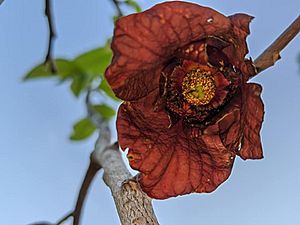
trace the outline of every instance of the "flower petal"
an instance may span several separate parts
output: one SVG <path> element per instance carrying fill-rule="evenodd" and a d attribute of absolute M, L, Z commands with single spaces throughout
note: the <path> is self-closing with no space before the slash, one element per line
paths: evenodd
<path fill-rule="evenodd" d="M 225 48 L 223 51 L 227 56 L 231 64 L 235 66 L 241 70 L 243 74 L 246 78 L 247 81 L 249 77 L 253 75 L 254 74 L 249 74 L 249 72 L 254 71 L 249 68 L 251 64 L 251 63 L 246 64 L 244 59 L 248 51 L 246 40 L 247 36 L 250 34 L 249 25 L 252 20 L 255 17 L 249 16 L 251 15 L 243 14 L 239 13 L 228 17 L 231 21 L 233 28 L 231 33 L 228 33 L 225 39 L 230 40 L 234 43 L 233 44 Z"/>
<path fill-rule="evenodd" d="M 196 4 L 176 1 L 172 2 L 167 2 L 159 4 L 144 12 L 123 17 L 117 21 L 112 43 L 112 47 L 114 55 L 111 65 L 107 69 L 105 74 L 108 81 L 116 95 L 123 100 L 136 100 L 146 95 L 157 87 L 159 82 L 159 78 L 162 68 L 173 56 L 176 51 L 189 43 L 211 35 L 220 35 L 228 32 L 231 28 L 231 23 L 228 18 L 212 9 L 200 6 Z"/>
<path fill-rule="evenodd" d="M 264 108 L 262 100 L 260 96 L 262 88 L 259 84 L 253 83 L 245 84 L 243 89 L 243 93 L 237 95 L 231 100 L 230 104 L 225 107 L 220 116 L 220 119 L 216 122 L 219 126 L 221 139 L 224 144 L 228 149 L 232 149 L 234 151 L 243 159 L 259 159 L 263 158 L 262 147 L 260 137 L 260 132 L 263 120 L 264 112 Z M 243 94 L 244 98 L 241 98 Z"/>
<path fill-rule="evenodd" d="M 117 124 L 119 143 L 122 149 L 129 149 L 128 156 L 130 164 L 132 168 L 140 171 L 139 180 L 141 187 L 150 197 L 158 199 L 163 199 L 193 192 L 210 192 L 214 190 L 223 182 L 227 179 L 230 174 L 234 159 L 234 152 L 228 151 L 223 144 L 219 136 L 219 130 L 218 125 L 209 126 L 205 130 L 203 135 L 192 137 L 191 132 L 191 128 L 182 127 L 182 121 L 177 122 L 173 127 L 169 128 L 166 127 L 169 123 L 167 114 L 163 111 L 157 112 L 153 111 L 153 106 L 157 100 L 155 92 L 152 92 L 145 100 L 123 105 L 119 108 Z"/>
<path fill-rule="evenodd" d="M 180 49 L 179 54 L 178 52 L 177 57 L 182 58 L 188 60 L 192 60 L 195 62 L 206 65 L 208 61 L 208 57 L 206 47 L 207 45 L 205 41 L 203 40 L 204 41 L 194 42 L 189 44 Z"/>
<path fill-rule="evenodd" d="M 246 103 L 245 118 L 244 124 L 242 144 L 241 149 L 239 152 L 241 159 L 259 159 L 263 158 L 262 147 L 260 137 L 260 132 L 263 120 L 264 112 L 264 106 L 260 96 L 262 88 L 259 84 L 250 83 L 245 86 Z"/>

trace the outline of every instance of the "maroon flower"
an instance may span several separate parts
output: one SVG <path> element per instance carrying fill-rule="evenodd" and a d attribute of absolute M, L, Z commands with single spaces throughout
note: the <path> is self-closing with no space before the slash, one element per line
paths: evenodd
<path fill-rule="evenodd" d="M 263 104 L 260 97 L 261 85 L 245 82 L 256 73 L 250 60 L 244 59 L 247 52 L 246 37 L 249 33 L 249 24 L 252 18 L 244 13 L 227 17 L 209 8 L 186 2 L 166 2 L 155 6 L 144 12 L 123 17 L 117 21 L 112 44 L 114 56 L 111 64 L 106 71 L 106 77 L 116 95 L 125 101 L 119 108 L 117 122 L 118 138 L 121 149 L 129 148 L 128 157 L 131 167 L 139 171 L 138 180 L 142 188 L 150 197 L 161 199 L 196 192 L 211 192 L 227 179 L 231 172 L 235 156 L 239 155 L 242 159 L 259 159 L 263 157 L 259 133 L 263 118 Z"/>

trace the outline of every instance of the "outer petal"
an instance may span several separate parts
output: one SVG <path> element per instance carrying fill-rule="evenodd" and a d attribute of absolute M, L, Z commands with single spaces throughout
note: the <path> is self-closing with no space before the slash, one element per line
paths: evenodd
<path fill-rule="evenodd" d="M 260 85 L 254 83 L 244 84 L 243 93 L 239 92 L 223 110 L 219 120 L 216 122 L 219 126 L 220 134 L 222 141 L 227 148 L 237 152 L 238 155 L 243 159 L 259 159 L 263 157 L 262 147 L 260 137 L 260 132 L 263 120 L 264 113 L 263 104 L 260 95 L 262 89 Z"/>
<path fill-rule="evenodd" d="M 182 127 L 182 122 L 180 121 L 171 128 L 166 127 L 169 123 L 167 114 L 163 111 L 153 112 L 153 106 L 157 100 L 157 94 L 155 90 L 143 101 L 122 105 L 119 110 L 117 124 L 119 142 L 122 149 L 129 148 L 128 156 L 131 167 L 142 172 L 139 176 L 139 182 L 143 190 L 151 197 L 159 199 L 163 199 L 193 192 L 210 192 L 214 190 L 223 182 L 227 179 L 230 174 L 234 158 L 234 153 L 226 149 L 219 136 L 219 129 L 217 125 L 213 125 L 208 127 L 201 136 L 192 137 L 190 129 Z"/>
<path fill-rule="evenodd" d="M 230 107 L 226 107 L 220 119 L 217 123 L 219 127 L 220 132 L 220 136 L 224 145 L 229 149 L 236 152 L 238 150 L 242 135 L 241 130 L 241 124 L 240 117 L 241 119 L 240 102 L 240 96 L 237 97 L 231 102 Z"/>
<path fill-rule="evenodd" d="M 246 108 L 244 120 L 243 135 L 242 144 L 241 149 L 239 153 L 242 159 L 259 159 L 263 158 L 262 147 L 260 137 L 260 132 L 263 120 L 264 112 L 264 106 L 260 96 L 262 89 L 261 85 L 256 84 L 252 83 L 245 86 L 246 103 Z"/>
<path fill-rule="evenodd" d="M 108 68 L 105 75 L 109 83 L 117 96 L 124 100 L 136 100 L 146 95 L 157 87 L 159 82 L 159 78 L 162 68 L 172 57 L 177 49 L 181 48 L 189 43 L 210 35 L 220 35 L 228 32 L 232 28 L 230 20 L 228 18 L 212 9 L 200 6 L 196 4 L 176 1 L 174 2 L 167 2 L 159 4 L 148 10 L 142 13 L 134 14 L 120 18 L 117 22 L 112 45 L 114 56 L 111 64 Z"/>
<path fill-rule="evenodd" d="M 244 58 L 248 52 L 248 50 L 246 40 L 247 37 L 250 33 L 249 25 L 251 21 L 254 17 L 244 14 L 238 13 L 228 17 L 231 21 L 232 25 L 232 32 L 227 34 L 224 39 L 230 40 L 234 43 L 223 50 L 228 57 L 231 64 L 235 65 L 236 67 L 240 69 L 246 78 L 247 81 L 250 76 L 253 76 L 255 72 L 253 67 L 249 61 L 246 64 Z"/>

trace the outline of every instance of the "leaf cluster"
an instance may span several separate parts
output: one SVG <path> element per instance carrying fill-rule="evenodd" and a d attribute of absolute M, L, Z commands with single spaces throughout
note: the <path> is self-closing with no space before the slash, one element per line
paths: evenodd
<path fill-rule="evenodd" d="M 32 69 L 25 75 L 24 80 L 30 80 L 40 78 L 57 78 L 60 82 L 71 81 L 71 85 L 70 87 L 73 94 L 77 97 L 84 91 L 91 87 L 93 81 L 97 79 L 102 79 L 101 85 L 99 85 L 99 89 L 106 93 L 110 97 L 117 100 L 110 88 L 104 80 L 105 80 L 103 75 L 107 66 L 110 62 L 112 57 L 112 53 L 108 42 L 105 46 L 94 49 L 91 50 L 79 55 L 72 60 L 63 58 L 53 59 L 57 69 L 56 73 L 52 72 L 49 64 L 42 63 L 36 66 Z"/>
<path fill-rule="evenodd" d="M 49 78 L 56 79 L 61 83 L 69 82 L 71 91 L 76 98 L 85 93 L 89 95 L 90 90 L 96 91 L 108 99 L 115 101 L 120 101 L 114 94 L 103 75 L 112 58 L 112 53 L 109 40 L 105 45 L 91 50 L 79 55 L 72 59 L 60 58 L 56 58 L 49 62 L 39 64 L 30 70 L 24 77 L 25 81 L 38 79 L 39 78 Z M 91 119 L 90 115 L 87 116 L 77 121 L 73 126 L 73 131 L 69 138 L 72 140 L 83 140 L 92 135 L 97 128 L 97 126 Z M 102 104 L 89 104 L 89 108 L 91 108 L 93 112 L 98 114 L 103 121 L 108 121 L 115 116 L 115 111 L 110 105 L 101 103 Z M 121 3 L 137 12 L 141 12 L 141 8 L 135 0 L 119 0 L 115 2 L 117 9 Z M 55 67 L 55 72 L 53 72 L 53 64 Z M 122 13 L 118 16 L 122 15 Z M 117 19 L 117 15 L 115 19 Z"/>
<path fill-rule="evenodd" d="M 24 81 L 47 78 L 57 79 L 60 83 L 69 82 L 70 84 L 70 89 L 74 96 L 78 97 L 93 88 L 93 90 L 99 93 L 108 99 L 111 99 L 115 101 L 119 101 L 112 91 L 105 78 L 104 73 L 106 68 L 110 62 L 112 57 L 112 52 L 108 41 L 104 46 L 91 50 L 77 56 L 73 59 L 57 58 L 53 60 L 56 67 L 56 72 L 52 72 L 51 65 L 42 63 L 36 66 L 27 73 L 24 77 Z M 93 134 L 97 127 L 88 116 L 87 116 L 77 121 L 73 126 L 73 131 L 69 138 L 72 140 L 81 140 L 85 139 Z M 104 103 L 100 104 L 91 105 L 93 111 L 99 115 L 104 121 L 108 121 L 115 116 L 115 110 L 110 106 Z"/>

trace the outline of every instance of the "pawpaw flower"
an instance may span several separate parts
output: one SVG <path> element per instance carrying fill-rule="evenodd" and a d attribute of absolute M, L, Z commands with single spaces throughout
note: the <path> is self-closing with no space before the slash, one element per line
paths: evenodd
<path fill-rule="evenodd" d="M 123 150 L 128 149 L 128 157 L 131 167 L 139 172 L 137 179 L 143 191 L 153 198 L 162 199 L 195 192 L 212 192 L 229 177 L 236 156 L 246 159 L 258 159 L 263 158 L 260 134 L 264 111 L 260 95 L 262 89 L 260 85 L 247 82 L 255 73 L 255 68 L 250 60 L 244 57 L 248 53 L 246 38 L 249 33 L 249 24 L 253 17 L 245 14 L 238 14 L 227 17 L 212 9 L 195 4 L 175 1 L 159 4 L 144 12 L 122 17 L 117 21 L 112 42 L 113 59 L 105 75 L 115 94 L 124 101 L 118 111 L 117 121 L 118 141 Z"/>

